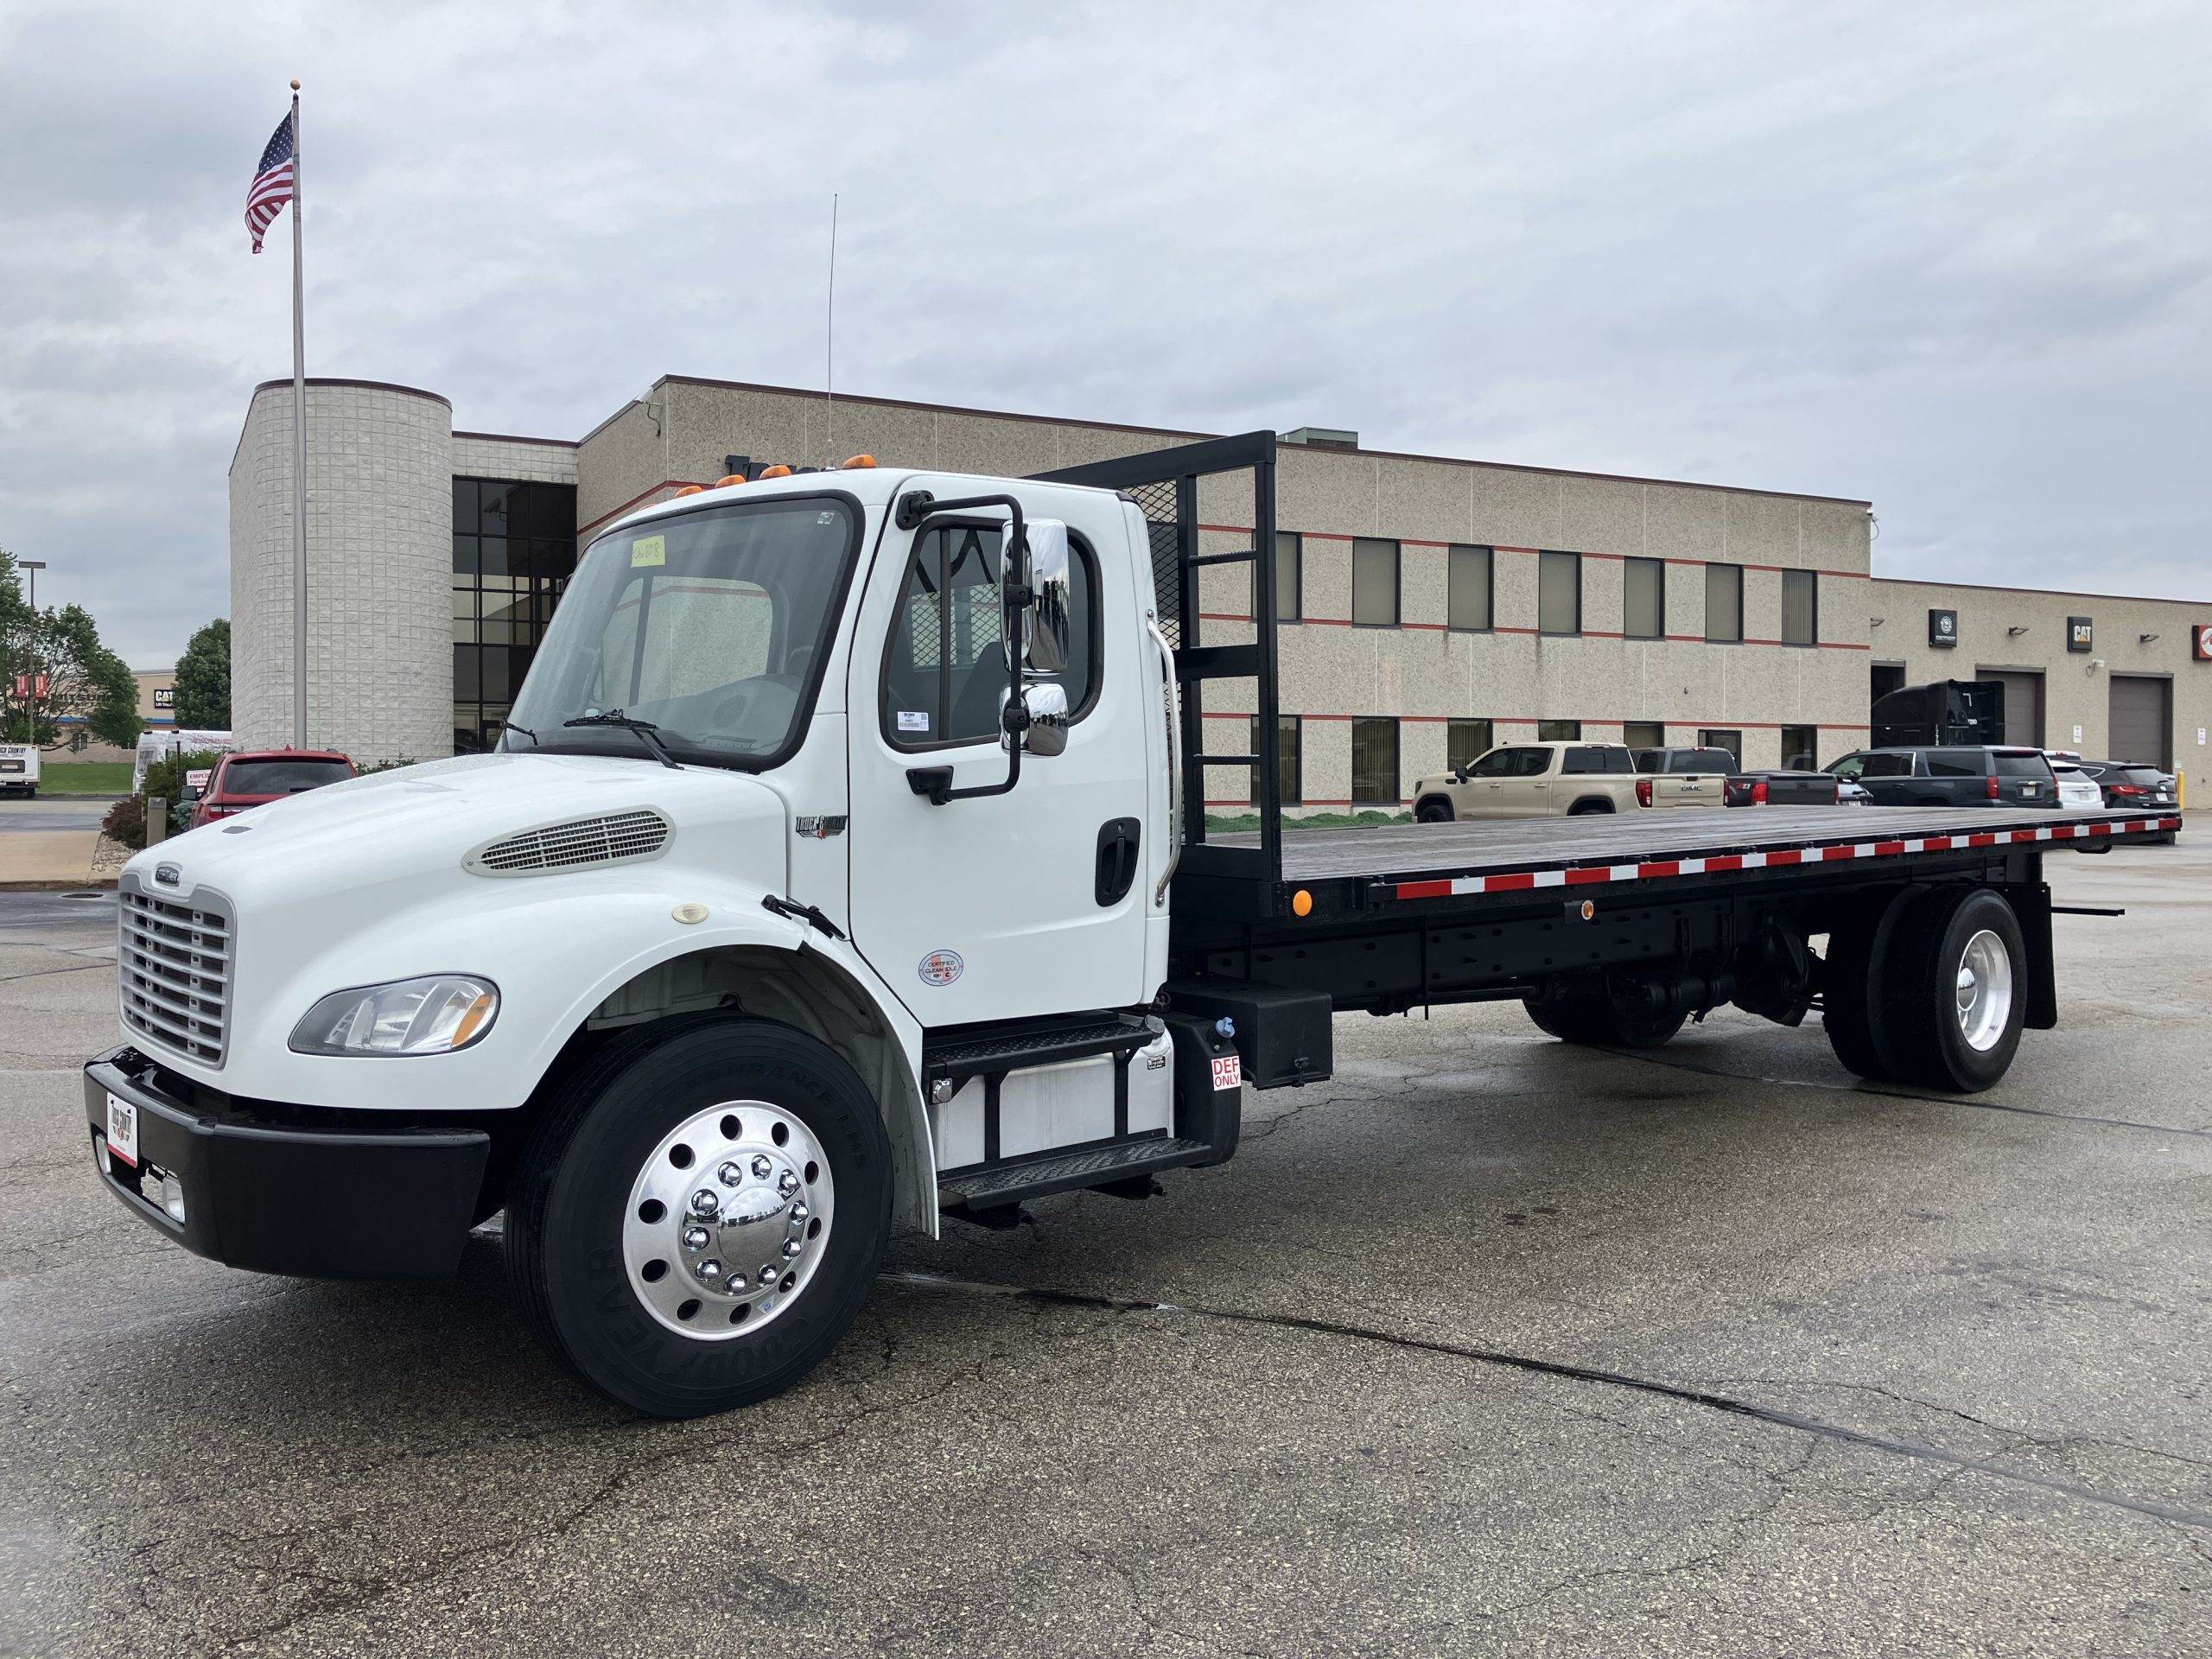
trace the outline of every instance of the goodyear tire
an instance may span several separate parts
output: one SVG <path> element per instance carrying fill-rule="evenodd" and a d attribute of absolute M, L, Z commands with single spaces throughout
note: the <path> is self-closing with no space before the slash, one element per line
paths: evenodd
<path fill-rule="evenodd" d="M 1897 1081 L 1902 1075 L 1884 1016 L 1884 988 L 1893 957 L 1891 942 L 1909 912 L 1927 894 L 1918 889 L 1882 889 L 1856 897 L 1850 912 L 1832 928 L 1822 969 L 1822 1023 L 1836 1059 L 1855 1074 L 1874 1083 Z"/>
<path fill-rule="evenodd" d="M 892 1180 L 889 1146 L 874 1102 L 845 1062 L 817 1040 L 787 1027 L 717 1014 L 661 1021 L 618 1037 L 555 1090 L 521 1159 L 509 1195 L 506 1245 L 511 1285 L 548 1350 L 589 1385 L 619 1402 L 660 1417 L 689 1418 L 759 1402 L 798 1383 L 838 1344 L 869 1295 L 888 1234 Z"/>

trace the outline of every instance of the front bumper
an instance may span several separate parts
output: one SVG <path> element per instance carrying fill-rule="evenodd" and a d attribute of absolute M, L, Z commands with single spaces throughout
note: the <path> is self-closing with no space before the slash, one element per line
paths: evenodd
<path fill-rule="evenodd" d="M 247 1109 L 223 1096 L 209 1102 L 126 1046 L 102 1052 L 84 1066 L 85 1096 L 95 1163 L 108 1190 L 147 1224 L 191 1251 L 235 1268 L 296 1276 L 334 1278 L 409 1278 L 447 1276 L 456 1268 L 483 1181 L 491 1137 L 483 1128 L 377 1128 L 353 1122 L 362 1115 L 280 1108 Z M 138 1170 L 105 1152 L 109 1094 L 137 1109 Z M 149 1166 L 181 1183 L 183 1221 L 165 1211 L 158 1174 L 149 1179 Z"/>

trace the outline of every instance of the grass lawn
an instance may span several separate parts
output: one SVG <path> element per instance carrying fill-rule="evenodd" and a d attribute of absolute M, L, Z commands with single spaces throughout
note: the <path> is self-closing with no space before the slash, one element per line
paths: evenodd
<path fill-rule="evenodd" d="M 130 794 L 135 767 L 131 762 L 92 763 L 84 762 L 58 762 L 48 760 L 42 765 L 40 789 L 41 794 Z"/>

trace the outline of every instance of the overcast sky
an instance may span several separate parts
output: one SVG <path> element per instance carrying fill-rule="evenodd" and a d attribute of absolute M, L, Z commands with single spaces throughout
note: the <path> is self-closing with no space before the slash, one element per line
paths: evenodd
<path fill-rule="evenodd" d="M 818 385 L 830 195 L 841 193 L 837 381 L 852 392 L 1205 430 L 1345 425 L 1376 447 L 1872 499 L 1877 573 L 2212 599 L 2212 375 L 2205 328 L 2212 307 L 2212 9 L 2202 3 L 1679 3 L 925 5 L 194 5 L 0 1 L 0 545 L 50 563 L 40 598 L 84 602 L 135 666 L 167 665 L 194 627 L 227 609 L 227 468 L 253 383 L 289 374 L 289 222 L 252 258 L 240 215 L 248 180 L 296 74 L 306 83 L 308 371 L 443 391 L 461 428 L 575 438 L 665 372 Z"/>

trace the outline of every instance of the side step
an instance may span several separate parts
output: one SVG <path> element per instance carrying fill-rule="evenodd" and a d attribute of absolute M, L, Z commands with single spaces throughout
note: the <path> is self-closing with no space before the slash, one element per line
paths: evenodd
<path fill-rule="evenodd" d="M 1198 1163 L 1215 1157 L 1216 1148 L 1201 1141 L 1156 1135 L 1145 1139 L 1073 1149 L 1056 1149 L 982 1168 L 944 1173 L 937 1179 L 941 1206 L 964 1205 L 971 1210 L 995 1206 Z"/>
<path fill-rule="evenodd" d="M 1154 1034 L 1140 1018 L 1108 1012 L 1078 1018 L 996 1027 L 968 1027 L 940 1041 L 925 1035 L 921 1071 L 926 1083 L 943 1081 L 956 1086 L 968 1080 L 1106 1054 L 1118 1054 L 1124 1059 L 1152 1041 Z"/>

